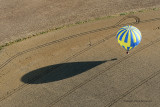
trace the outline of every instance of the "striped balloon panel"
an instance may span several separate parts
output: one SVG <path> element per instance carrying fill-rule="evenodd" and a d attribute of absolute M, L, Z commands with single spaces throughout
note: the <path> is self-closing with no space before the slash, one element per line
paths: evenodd
<path fill-rule="evenodd" d="M 142 38 L 140 31 L 135 27 L 133 26 L 125 26 L 121 28 L 118 32 L 116 37 L 118 41 L 118 42 L 122 47 L 128 51 L 132 49 L 137 46 L 140 42 Z"/>

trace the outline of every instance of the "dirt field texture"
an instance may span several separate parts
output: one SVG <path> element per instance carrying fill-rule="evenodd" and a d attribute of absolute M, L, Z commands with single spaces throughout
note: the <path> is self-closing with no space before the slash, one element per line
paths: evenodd
<path fill-rule="evenodd" d="M 95 18 L 110 15 L 114 15 L 112 14 L 118 13 L 135 10 L 144 8 L 155 7 L 159 7 L 160 5 L 160 0 L 0 0 L 0 44 L 20 38 L 25 37 L 29 35 L 35 34 L 38 32 L 45 31 L 51 28 L 58 27 L 64 25 L 71 24 L 76 22 Z"/>
<path fill-rule="evenodd" d="M 0 107 L 159 107 L 160 103 L 160 49 L 160 10 L 152 11 L 137 13 L 127 18 L 127 16 L 122 16 L 83 24 L 47 33 L 6 47 L 0 51 L 1 60 L 0 61 Z M 122 47 L 117 43 L 116 36 L 117 31 L 124 25 L 132 25 L 138 28 L 142 34 L 142 40 L 140 44 L 127 55 Z M 140 22 L 135 22 L 138 17 Z M 124 18 L 127 20 L 119 21 Z"/>

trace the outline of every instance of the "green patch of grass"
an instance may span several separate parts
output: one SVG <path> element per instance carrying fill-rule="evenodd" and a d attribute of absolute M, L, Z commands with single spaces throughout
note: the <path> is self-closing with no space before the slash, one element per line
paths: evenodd
<path fill-rule="evenodd" d="M 120 16 L 125 15 L 127 15 L 127 13 L 120 13 Z"/>
<path fill-rule="evenodd" d="M 153 8 L 153 10 L 159 10 L 160 8 Z"/>
<path fill-rule="evenodd" d="M 74 24 L 82 24 L 83 22 L 84 21 L 79 21 Z"/>
<path fill-rule="evenodd" d="M 110 18 L 114 18 L 116 15 L 113 16 L 113 15 L 105 17 L 108 19 Z"/>
<path fill-rule="evenodd" d="M 15 42 L 20 42 L 21 40 L 22 39 L 19 39 L 15 40 Z"/>
<path fill-rule="evenodd" d="M 136 12 L 133 11 L 129 12 L 129 14 L 136 14 L 134 13 Z"/>
<path fill-rule="evenodd" d="M 0 50 L 4 47 L 0 46 Z"/>
<path fill-rule="evenodd" d="M 63 28 L 65 26 L 60 26 L 62 27 L 57 27 L 52 30 L 58 30 Z M 45 33 L 46 33 L 46 32 L 45 31 Z"/>
<path fill-rule="evenodd" d="M 144 12 L 146 10 L 140 10 L 137 12 Z"/>
<path fill-rule="evenodd" d="M 95 18 L 95 20 L 102 20 L 100 19 L 102 18 L 99 17 Z"/>

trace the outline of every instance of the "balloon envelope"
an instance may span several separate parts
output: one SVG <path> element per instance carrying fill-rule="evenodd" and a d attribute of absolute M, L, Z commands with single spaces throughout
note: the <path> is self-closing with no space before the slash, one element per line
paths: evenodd
<path fill-rule="evenodd" d="M 137 46 L 140 42 L 142 38 L 141 33 L 136 27 L 132 26 L 125 26 L 120 29 L 119 30 L 116 37 L 118 41 L 118 42 L 122 47 L 128 51 L 132 49 Z"/>

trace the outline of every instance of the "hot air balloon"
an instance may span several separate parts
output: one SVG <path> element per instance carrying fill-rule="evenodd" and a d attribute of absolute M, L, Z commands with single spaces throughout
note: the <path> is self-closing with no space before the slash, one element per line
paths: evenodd
<path fill-rule="evenodd" d="M 137 46 L 140 42 L 142 38 L 141 33 L 136 27 L 132 26 L 128 26 L 130 25 L 126 26 L 125 26 L 120 29 L 119 30 L 117 33 L 116 39 L 117 37 L 118 42 L 127 52 L 128 55 L 129 51 L 130 50 Z"/>

